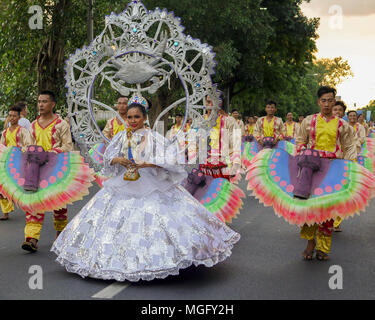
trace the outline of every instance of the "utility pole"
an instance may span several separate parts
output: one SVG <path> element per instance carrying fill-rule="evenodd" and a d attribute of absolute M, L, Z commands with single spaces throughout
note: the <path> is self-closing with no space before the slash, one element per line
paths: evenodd
<path fill-rule="evenodd" d="M 95 0 L 88 0 L 88 9 L 87 24 L 87 28 L 88 44 L 90 44 L 93 40 L 93 1 Z"/>
<path fill-rule="evenodd" d="M 88 6 L 87 25 L 87 34 L 88 46 L 93 40 L 93 1 L 95 0 L 88 0 Z M 93 87 L 92 96 L 93 97 L 95 96 L 95 92 Z"/>
<path fill-rule="evenodd" d="M 230 105 L 230 89 L 228 85 L 227 94 L 227 111 L 229 114 L 231 110 Z"/>

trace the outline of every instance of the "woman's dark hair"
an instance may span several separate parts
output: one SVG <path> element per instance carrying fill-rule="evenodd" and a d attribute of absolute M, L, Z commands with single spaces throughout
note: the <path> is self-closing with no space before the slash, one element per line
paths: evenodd
<path fill-rule="evenodd" d="M 329 93 L 333 93 L 334 97 L 336 97 L 336 93 L 337 93 L 336 89 L 328 86 L 323 86 L 321 87 L 320 87 L 317 94 L 318 96 L 318 98 L 320 98 L 325 94 Z"/>
<path fill-rule="evenodd" d="M 147 112 L 144 106 L 140 104 L 136 103 L 133 103 L 129 105 L 127 109 L 127 113 L 128 113 L 130 109 L 134 108 L 138 108 L 142 113 L 145 118 L 147 116 Z"/>

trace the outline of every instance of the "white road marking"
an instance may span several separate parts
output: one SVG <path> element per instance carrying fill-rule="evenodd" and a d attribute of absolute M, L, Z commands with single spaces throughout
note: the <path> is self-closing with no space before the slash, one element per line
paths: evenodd
<path fill-rule="evenodd" d="M 114 296 L 118 294 L 129 286 L 131 284 L 116 282 L 108 286 L 94 295 L 93 294 L 92 298 L 105 299 L 110 299 L 114 297 Z"/>

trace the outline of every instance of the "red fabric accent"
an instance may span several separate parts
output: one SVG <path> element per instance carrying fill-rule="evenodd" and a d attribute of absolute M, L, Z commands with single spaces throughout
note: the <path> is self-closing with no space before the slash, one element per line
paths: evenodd
<path fill-rule="evenodd" d="M 6 138 L 6 134 L 8 129 L 7 127 L 3 132 L 4 141 L 4 145 L 7 146 Z"/>
<path fill-rule="evenodd" d="M 50 150 L 57 152 L 58 153 L 62 153 L 63 151 L 59 148 L 53 148 Z"/>
<path fill-rule="evenodd" d="M 340 119 L 339 118 L 337 131 L 336 142 L 336 149 L 335 153 L 336 153 L 340 150 L 339 137 L 339 131 L 340 129 L 343 125 L 343 121 L 344 120 Z"/>
<path fill-rule="evenodd" d="M 62 208 L 64 209 L 54 210 L 54 219 L 59 221 L 63 221 L 67 220 L 68 216 L 68 213 L 67 208 Z"/>
<path fill-rule="evenodd" d="M 222 131 L 225 121 L 225 116 L 222 116 L 220 120 L 219 136 L 219 153 L 221 156 L 221 145 Z"/>
<path fill-rule="evenodd" d="M 44 213 L 39 213 L 35 215 L 30 214 L 32 213 L 26 212 L 26 223 L 36 223 L 43 224 L 44 219 L 45 215 Z M 40 217 L 37 217 L 38 216 Z"/>
<path fill-rule="evenodd" d="M 320 224 L 319 224 L 318 228 L 321 233 L 327 236 L 332 236 L 333 231 L 334 227 L 334 220 L 332 219 Z"/>
<path fill-rule="evenodd" d="M 228 180 L 229 182 L 230 176 L 228 175 L 224 175 L 222 171 L 222 169 L 226 168 L 227 166 L 225 163 L 221 162 L 217 164 L 211 164 L 207 163 L 205 164 L 201 164 L 199 168 L 206 175 L 211 176 L 215 178 L 223 178 Z"/>
<path fill-rule="evenodd" d="M 18 127 L 16 134 L 16 146 L 19 147 L 20 147 L 19 142 L 19 132 L 20 134 L 21 127 Z"/>
<path fill-rule="evenodd" d="M 46 128 L 50 125 L 55 121 L 60 118 L 59 117 L 57 114 L 56 117 L 49 123 L 44 127 L 39 123 L 39 119 L 40 117 L 39 115 L 35 121 L 37 121 L 39 126 L 44 130 Z M 60 121 L 61 123 L 61 120 Z"/>
<path fill-rule="evenodd" d="M 315 114 L 314 114 L 311 121 L 310 128 L 310 133 L 312 141 L 311 149 L 315 149 L 316 139 L 316 130 L 317 116 L 319 115 Z"/>
<path fill-rule="evenodd" d="M 220 162 L 216 163 L 216 159 L 213 164 L 210 159 L 211 157 L 211 152 L 210 150 L 207 161 L 205 164 L 201 164 L 200 166 L 200 170 L 206 175 L 211 176 L 215 178 L 223 178 L 229 180 L 231 176 L 227 175 L 223 175 L 222 169 L 226 168 L 227 164 L 223 162 Z M 220 159 L 221 151 L 221 145 L 222 131 L 224 127 L 226 117 L 225 116 L 221 116 L 220 122 L 219 135 L 219 157 Z"/>
<path fill-rule="evenodd" d="M 55 141 L 54 135 L 56 132 L 56 125 L 62 122 L 62 121 L 59 117 L 58 119 L 57 117 L 56 122 L 53 126 L 51 132 L 51 147 L 53 147 L 56 143 L 56 139 Z M 52 123 L 51 121 L 50 125 Z"/>
<path fill-rule="evenodd" d="M 36 142 L 36 132 L 35 128 L 36 120 L 32 122 L 32 134 Z"/>
<path fill-rule="evenodd" d="M 336 153 L 328 152 L 327 151 L 315 150 L 319 152 L 319 156 L 322 158 L 336 159 L 337 157 Z"/>
<path fill-rule="evenodd" d="M 111 122 L 111 132 L 113 138 L 114 135 L 114 120 L 117 118 L 113 118 Z"/>
<path fill-rule="evenodd" d="M 299 144 L 301 145 L 297 145 L 297 150 L 296 151 L 297 153 L 301 152 L 304 148 L 307 148 L 307 145 L 305 144 Z"/>

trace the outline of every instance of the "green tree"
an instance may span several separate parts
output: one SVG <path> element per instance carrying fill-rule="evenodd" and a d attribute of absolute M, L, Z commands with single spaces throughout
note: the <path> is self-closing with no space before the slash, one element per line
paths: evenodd
<path fill-rule="evenodd" d="M 346 79 L 354 76 L 348 61 L 343 59 L 342 57 L 337 57 L 333 59 L 326 58 L 318 59 L 314 62 L 314 67 L 313 71 L 316 71 L 318 81 L 320 85 L 326 85 L 334 87 L 341 83 Z"/>
<path fill-rule="evenodd" d="M 368 105 L 361 109 L 362 110 L 365 112 L 367 111 L 371 111 L 371 120 L 374 121 L 375 121 L 375 99 L 373 100 L 371 100 Z"/>
<path fill-rule="evenodd" d="M 230 0 L 226 1 L 216 0 L 203 1 L 197 0 L 144 0 L 145 5 L 150 11 L 156 7 L 167 8 L 181 18 L 181 22 L 186 28 L 186 33 L 213 46 L 216 56 L 217 64 L 215 80 L 229 101 L 244 100 L 244 110 L 253 112 L 263 107 L 265 99 L 269 97 L 278 97 L 285 102 L 285 111 L 291 105 L 301 105 L 290 98 L 293 94 L 302 97 L 303 88 L 297 88 L 303 78 L 309 71 L 304 62 L 313 60 L 318 19 L 307 19 L 300 10 L 301 0 Z M 57 93 L 59 106 L 64 109 L 65 103 L 64 62 L 75 50 L 87 44 L 87 19 L 88 1 L 80 0 L 41 0 L 37 1 L 14 0 L 1 3 L 0 22 L 1 27 L 0 46 L 0 106 L 6 108 L 17 100 L 25 99 L 34 107 L 37 93 L 41 88 L 49 88 Z M 94 37 L 104 29 L 104 17 L 112 11 L 118 13 L 124 10 L 127 3 L 122 0 L 94 0 Z M 30 30 L 28 24 L 31 15 L 27 13 L 28 7 L 33 4 L 41 5 L 44 13 L 43 30 Z M 160 91 L 153 102 L 157 107 L 155 113 L 167 104 L 169 98 L 166 92 Z M 116 94 L 108 90 L 102 90 L 110 98 Z"/>

